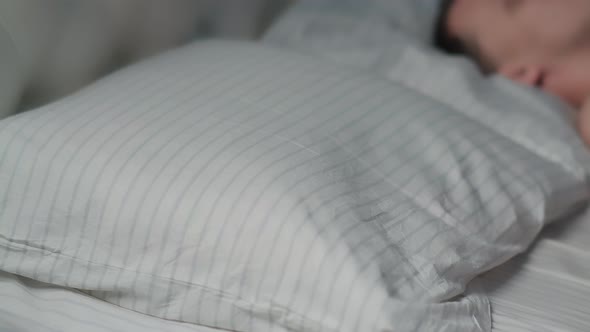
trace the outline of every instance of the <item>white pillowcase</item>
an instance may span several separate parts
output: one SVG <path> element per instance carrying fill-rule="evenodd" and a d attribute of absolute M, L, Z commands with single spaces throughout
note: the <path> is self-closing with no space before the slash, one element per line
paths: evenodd
<path fill-rule="evenodd" d="M 109 302 L 158 317 L 238 331 L 490 331 L 488 300 L 477 292 L 464 295 L 465 285 L 476 275 L 499 264 L 527 248 L 548 219 L 567 212 L 588 197 L 582 163 L 569 158 L 566 168 L 468 115 L 409 88 L 371 74 L 305 56 L 253 44 L 212 42 L 188 46 L 122 71 L 65 100 L 0 122 L 0 270 L 49 283 L 80 289 Z M 568 145 L 558 143 L 557 155 L 576 155 Z M 544 142 L 564 142 L 548 132 Z"/>

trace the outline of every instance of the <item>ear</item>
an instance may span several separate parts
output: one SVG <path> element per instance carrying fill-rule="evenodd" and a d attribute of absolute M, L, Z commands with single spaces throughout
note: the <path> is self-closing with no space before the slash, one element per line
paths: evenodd
<path fill-rule="evenodd" d="M 545 74 L 545 69 L 540 65 L 532 63 L 518 62 L 520 63 L 511 63 L 501 66 L 498 71 L 499 73 L 509 79 L 522 84 L 535 87 L 542 87 Z"/>

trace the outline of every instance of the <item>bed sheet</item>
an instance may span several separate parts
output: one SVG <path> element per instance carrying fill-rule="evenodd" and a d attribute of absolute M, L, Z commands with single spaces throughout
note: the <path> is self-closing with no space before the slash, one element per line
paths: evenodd
<path fill-rule="evenodd" d="M 189 324 L 169 321 L 134 312 L 94 298 L 78 291 L 51 286 L 2 272 L 0 272 L 0 315 L 0 331 L 19 332 L 159 332 L 218 332 L 222 330 Z"/>
<path fill-rule="evenodd" d="M 546 229 L 535 245 L 526 253 L 491 271 L 479 278 L 476 282 L 484 287 L 492 305 L 492 313 L 494 332 L 590 332 L 590 212 L 586 211 L 579 216 L 554 224 Z"/>

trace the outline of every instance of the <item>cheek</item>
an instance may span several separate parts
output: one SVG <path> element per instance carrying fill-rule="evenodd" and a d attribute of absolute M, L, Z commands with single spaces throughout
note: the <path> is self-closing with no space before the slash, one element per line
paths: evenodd
<path fill-rule="evenodd" d="M 562 98 L 577 108 L 580 108 L 586 99 L 590 94 L 590 50 L 585 50 L 575 53 L 577 54 L 559 60 L 559 62 L 548 68 L 544 82 L 543 89 Z"/>
<path fill-rule="evenodd" d="M 569 66 L 550 71 L 545 78 L 543 89 L 550 93 L 560 97 L 567 102 L 576 108 L 580 108 L 585 100 L 590 96 L 590 67 L 586 66 Z"/>

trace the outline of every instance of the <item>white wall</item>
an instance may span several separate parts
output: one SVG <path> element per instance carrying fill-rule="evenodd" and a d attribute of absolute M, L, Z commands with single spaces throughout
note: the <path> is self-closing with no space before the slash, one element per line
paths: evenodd
<path fill-rule="evenodd" d="M 30 108 L 68 94 L 87 84 L 122 63 L 139 59 L 182 43 L 199 35 L 199 28 L 210 34 L 227 38 L 254 38 L 265 23 L 263 19 L 290 0 L 0 0 L 0 28 L 7 32 L 14 44 L 9 43 L 6 35 L 0 38 L 0 68 L 2 72 L 0 87 L 6 92 L 0 93 L 0 118 L 12 111 L 14 95 L 24 95 Z M 16 51 L 18 61 L 13 57 Z M 10 75 L 4 75 L 14 69 Z"/>

